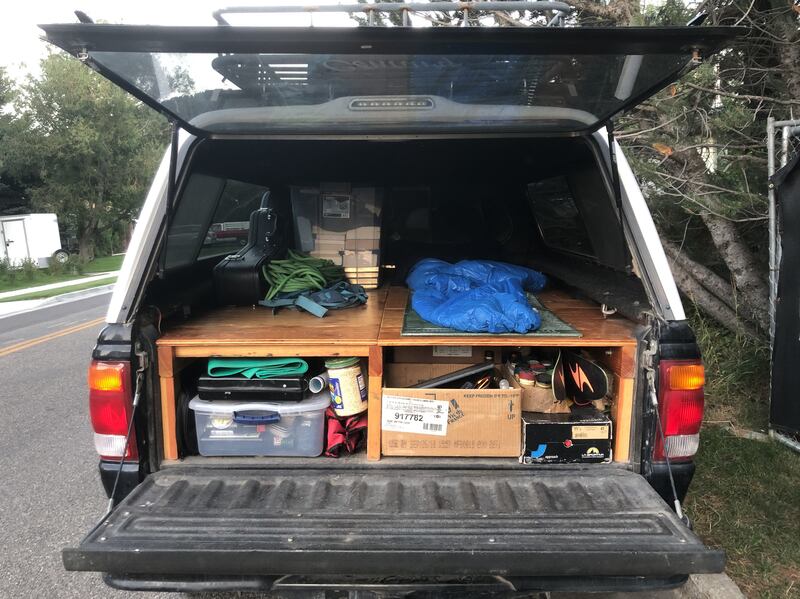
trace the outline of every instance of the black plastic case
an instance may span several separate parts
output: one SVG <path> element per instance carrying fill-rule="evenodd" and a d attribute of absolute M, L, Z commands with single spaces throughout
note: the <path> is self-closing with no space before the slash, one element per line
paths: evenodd
<path fill-rule="evenodd" d="M 255 401 L 301 401 L 308 388 L 308 381 L 306 377 L 291 377 L 260 379 L 249 379 L 241 377 L 214 377 L 203 375 L 198 379 L 198 395 L 201 400 L 212 401 L 229 400 L 246 402 Z"/>
<path fill-rule="evenodd" d="M 218 303 L 222 305 L 237 305 L 244 306 L 257 304 L 266 295 L 266 282 L 262 274 L 262 269 L 272 258 L 276 258 L 281 250 L 277 230 L 277 214 L 268 206 L 269 196 L 267 192 L 262 200 L 262 207 L 252 213 L 250 219 L 248 243 L 237 253 L 223 258 L 215 267 L 213 273 L 215 295 Z"/>

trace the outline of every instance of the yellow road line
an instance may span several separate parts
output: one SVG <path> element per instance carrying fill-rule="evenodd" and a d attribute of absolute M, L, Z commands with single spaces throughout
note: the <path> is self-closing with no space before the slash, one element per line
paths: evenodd
<path fill-rule="evenodd" d="M 103 317 L 97 319 L 45 335 L 29 340 L 17 343 L 0 349 L 0 358 L 16 352 L 26 349 L 53 339 L 93 327 L 105 321 Z"/>

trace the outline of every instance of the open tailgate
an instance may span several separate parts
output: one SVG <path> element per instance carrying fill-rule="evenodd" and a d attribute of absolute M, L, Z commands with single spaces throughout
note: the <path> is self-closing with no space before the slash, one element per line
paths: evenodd
<path fill-rule="evenodd" d="M 546 472 L 516 468 L 504 470 L 350 467 L 330 468 L 277 468 L 268 470 L 174 467 L 151 475 L 118 505 L 111 515 L 77 547 L 63 550 L 63 561 L 68 570 L 157 575 L 360 575 L 379 576 L 496 575 L 509 577 L 606 576 L 665 577 L 703 572 L 723 571 L 724 553 L 707 548 L 675 515 L 640 475 L 615 468 L 568 469 Z"/>

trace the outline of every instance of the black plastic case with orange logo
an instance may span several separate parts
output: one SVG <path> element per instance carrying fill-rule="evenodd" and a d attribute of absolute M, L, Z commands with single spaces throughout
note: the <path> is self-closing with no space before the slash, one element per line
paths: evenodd
<path fill-rule="evenodd" d="M 529 412 L 522 412 L 523 430 L 522 452 L 519 462 L 527 464 L 550 463 L 602 463 L 611 461 L 612 443 L 612 423 L 608 417 L 594 408 L 578 409 L 568 414 L 556 414 Z"/>

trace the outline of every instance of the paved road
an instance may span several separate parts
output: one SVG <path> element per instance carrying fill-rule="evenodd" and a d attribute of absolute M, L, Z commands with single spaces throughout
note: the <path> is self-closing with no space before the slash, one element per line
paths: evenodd
<path fill-rule="evenodd" d="M 86 372 L 91 350 L 102 325 L 98 320 L 104 315 L 109 298 L 108 294 L 0 320 L 0 459 L 1 485 L 0 567 L 5 574 L 0 590 L 0 597 L 60 597 L 81 598 L 104 597 L 132 597 L 132 594 L 111 592 L 97 576 L 65 572 L 60 561 L 60 548 L 79 541 L 81 532 L 88 530 L 105 509 L 105 503 L 96 469 L 97 463 L 86 406 Z"/>
<path fill-rule="evenodd" d="M 86 403 L 86 369 L 109 295 L 103 295 L 0 320 L 0 508 L 0 571 L 5 575 L 0 587 L 0 597 L 18 598 L 37 597 L 86 599 L 94 597 L 136 599 L 175 598 L 169 594 L 119 592 L 106 587 L 97 574 L 64 572 L 60 558 L 60 548 L 78 543 L 83 533 L 91 528 L 104 511 L 106 503 L 99 480 Z M 631 594 L 625 598 L 675 599 L 686 595 L 679 591 L 655 594 Z M 206 599 L 220 596 L 207 594 Z"/>
<path fill-rule="evenodd" d="M 24 342 L 37 339 L 52 333 L 59 333 L 94 320 L 99 321 L 105 314 L 111 295 L 111 291 L 80 300 L 54 304 L 46 307 L 16 315 L 0 318 L 0 353 L 11 346 L 20 345 Z"/>

